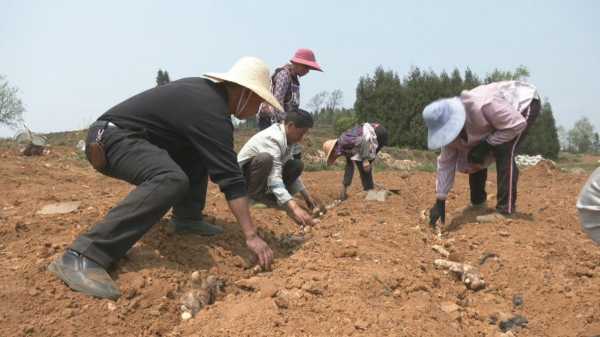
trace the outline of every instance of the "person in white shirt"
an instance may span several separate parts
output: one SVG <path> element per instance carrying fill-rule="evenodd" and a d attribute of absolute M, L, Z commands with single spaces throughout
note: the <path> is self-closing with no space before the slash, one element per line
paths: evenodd
<path fill-rule="evenodd" d="M 311 114 L 306 111 L 300 109 L 288 112 L 283 123 L 275 123 L 251 137 L 238 153 L 238 162 L 245 177 L 249 196 L 253 201 L 268 204 L 276 203 L 287 210 L 289 216 L 302 227 L 314 225 L 317 221 L 293 199 L 293 195 L 299 192 L 303 197 L 309 209 L 313 210 L 318 208 L 317 204 L 303 184 L 300 177 L 303 170 L 303 164 L 301 160 L 293 158 L 293 145 L 299 143 L 314 124 Z"/>
<path fill-rule="evenodd" d="M 597 168 L 592 174 L 581 191 L 576 205 L 577 207 L 582 227 L 584 231 L 593 241 L 600 245 L 600 168 Z"/>

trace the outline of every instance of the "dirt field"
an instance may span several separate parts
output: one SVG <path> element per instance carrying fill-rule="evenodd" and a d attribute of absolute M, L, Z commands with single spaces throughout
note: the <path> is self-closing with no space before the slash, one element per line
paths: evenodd
<path fill-rule="evenodd" d="M 166 231 L 166 220 L 155 226 L 115 269 L 113 274 L 124 295 L 116 302 L 94 299 L 75 293 L 46 271 L 46 267 L 80 233 L 100 219 L 104 213 L 131 189 L 129 185 L 96 173 L 68 147 L 53 147 L 49 155 L 32 158 L 19 157 L 13 149 L 0 151 L 0 336 L 422 336 L 501 336 L 500 321 L 520 314 L 529 321 L 525 328 L 516 329 L 505 336 L 600 336 L 600 248 L 587 239 L 579 227 L 574 206 L 578 192 L 588 175 L 539 166 L 522 171 L 518 207 L 522 213 L 517 219 L 491 224 L 476 224 L 474 212 L 462 212 L 468 201 L 467 177 L 459 174 L 448 204 L 448 231 L 439 239 L 420 216 L 433 202 L 435 173 L 389 171 L 376 173 L 376 182 L 401 191 L 384 202 L 365 202 L 356 176 L 350 199 L 324 215 L 321 224 L 306 235 L 304 243 L 297 241 L 298 228 L 279 210 L 253 209 L 253 216 L 277 254 L 273 271 L 255 275 L 247 267 L 248 256 L 242 235 L 217 188 L 211 184 L 205 212 L 225 227 L 225 234 L 215 238 L 173 235 Z M 191 288 L 190 275 L 194 270 L 223 280 L 223 291 L 214 304 L 201 310 L 193 319 L 181 321 L 180 297 Z M 435 244 L 447 247 L 452 259 L 478 267 L 487 285 L 480 291 L 468 290 L 460 280 L 434 266 L 433 261 L 442 257 L 431 248 Z M 327 204 L 335 199 L 341 179 L 341 171 L 306 172 L 304 183 Z M 76 212 L 58 215 L 36 214 L 44 205 L 64 201 L 82 201 Z M 487 192 L 495 194 L 495 176 L 491 175 Z M 481 257 L 491 256 L 480 266 Z"/>

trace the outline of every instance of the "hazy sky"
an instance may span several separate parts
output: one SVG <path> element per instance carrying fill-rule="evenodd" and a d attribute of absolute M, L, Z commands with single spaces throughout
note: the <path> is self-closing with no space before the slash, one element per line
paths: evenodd
<path fill-rule="evenodd" d="M 523 63 L 532 73 L 530 80 L 552 104 L 559 124 L 569 127 L 582 116 L 588 116 L 600 131 L 600 110 L 594 101 L 600 93 L 600 1 L 423 1 L 179 1 L 0 1 L 0 73 L 20 89 L 20 96 L 26 107 L 25 120 L 34 131 L 47 132 L 84 128 L 106 110 L 126 98 L 153 86 L 158 68 L 168 69 L 171 79 L 198 75 L 208 71 L 226 71 L 240 56 L 249 55 L 261 57 L 273 68 L 284 64 L 298 47 L 312 48 L 326 72 L 309 74 L 301 80 L 301 98 L 303 105 L 318 91 L 340 89 L 344 92 L 344 106 L 353 106 L 358 77 L 371 73 L 379 64 L 404 76 L 412 65 L 435 71 L 470 68 L 481 76 L 495 68 L 511 70 Z M 0 129 L 0 136 L 13 135 L 7 129 Z"/>

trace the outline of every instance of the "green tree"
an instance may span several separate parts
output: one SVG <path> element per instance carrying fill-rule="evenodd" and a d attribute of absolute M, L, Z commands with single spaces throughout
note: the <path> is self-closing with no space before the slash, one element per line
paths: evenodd
<path fill-rule="evenodd" d="M 487 84 L 494 82 L 509 80 L 525 80 L 529 78 L 530 74 L 528 68 L 523 65 L 518 66 L 513 72 L 509 71 L 504 71 L 496 69 L 487 75 L 484 81 Z"/>
<path fill-rule="evenodd" d="M 591 152 L 593 148 L 594 134 L 594 128 L 590 121 L 585 117 L 584 117 L 575 122 L 574 126 L 568 133 L 568 140 L 571 146 L 573 151 L 581 153 Z"/>
<path fill-rule="evenodd" d="M 2 75 L 0 75 L 0 125 L 4 125 L 13 128 L 23 121 L 23 113 L 25 110 L 21 100 L 17 97 L 18 89 L 15 87 L 11 87 Z"/>
<path fill-rule="evenodd" d="M 596 153 L 600 153 L 600 137 L 598 133 L 594 133 L 593 146 L 593 152 Z"/>
<path fill-rule="evenodd" d="M 169 83 L 170 81 L 169 75 L 167 71 L 166 70 L 164 71 L 160 69 L 159 68 L 156 79 L 157 86 L 160 86 Z"/>
<path fill-rule="evenodd" d="M 462 89 L 465 90 L 469 90 L 481 85 L 481 82 L 478 76 L 472 72 L 472 71 L 468 66 L 465 71 L 464 79 Z"/>
<path fill-rule="evenodd" d="M 537 119 L 528 131 L 528 134 L 520 148 L 520 152 L 532 155 L 540 154 L 546 158 L 557 159 L 560 148 L 560 143 L 555 120 L 550 102 L 546 99 L 542 107 L 540 114 Z"/>

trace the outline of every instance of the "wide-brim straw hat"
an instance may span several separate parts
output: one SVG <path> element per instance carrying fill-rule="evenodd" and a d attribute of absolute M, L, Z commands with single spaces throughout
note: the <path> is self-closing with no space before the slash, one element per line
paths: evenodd
<path fill-rule="evenodd" d="M 246 56 L 241 58 L 225 73 L 205 73 L 203 76 L 215 82 L 220 82 L 225 81 L 235 83 L 250 90 L 279 111 L 284 111 L 283 107 L 271 92 L 271 80 L 269 68 L 267 64 L 259 58 Z"/>
<path fill-rule="evenodd" d="M 447 145 L 453 141 L 460 133 L 465 123 L 466 115 L 465 109 L 463 103 L 457 96 L 453 98 L 441 99 L 427 105 L 424 109 L 423 114 L 423 118 L 428 130 L 428 145 L 429 149 L 437 149 Z"/>
<path fill-rule="evenodd" d="M 326 155 L 326 161 L 327 165 L 331 165 L 334 163 L 338 156 L 336 154 L 334 150 L 336 146 L 337 142 L 337 139 L 331 139 L 324 142 L 322 147 L 323 151 Z"/>

